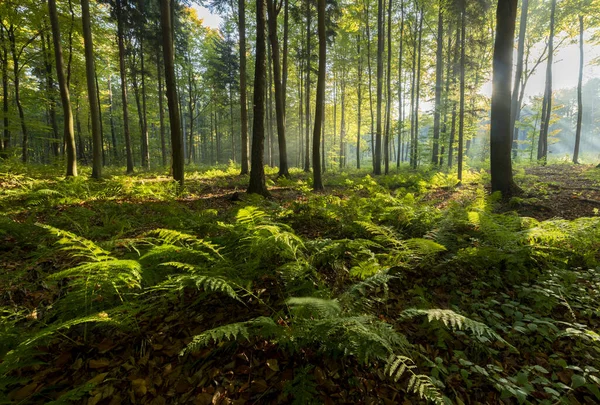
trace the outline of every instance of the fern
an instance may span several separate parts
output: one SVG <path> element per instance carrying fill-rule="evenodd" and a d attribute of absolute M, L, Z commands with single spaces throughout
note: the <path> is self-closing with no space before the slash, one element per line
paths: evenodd
<path fill-rule="evenodd" d="M 290 307 L 293 313 L 296 317 L 308 319 L 315 317 L 320 318 L 335 317 L 339 315 L 342 310 L 338 302 L 334 300 L 324 299 L 312 297 L 297 297 L 288 299 L 286 302 Z"/>
<path fill-rule="evenodd" d="M 176 262 L 168 262 L 161 265 L 166 266 L 174 267 L 189 273 L 174 276 L 152 288 L 153 290 L 176 291 L 181 291 L 186 288 L 190 287 L 209 292 L 219 292 L 237 300 L 238 296 L 235 290 L 240 287 L 223 277 L 215 276 L 210 276 L 202 273 L 200 269 L 196 266 L 188 264 Z"/>
<path fill-rule="evenodd" d="M 356 311 L 369 311 L 373 304 L 383 302 L 387 299 L 389 291 L 389 282 L 399 277 L 388 274 L 389 270 L 385 269 L 361 281 L 350 286 L 345 293 L 340 296 L 340 301 L 347 307 Z M 380 297 L 376 296 L 379 294 L 383 295 Z"/>
<path fill-rule="evenodd" d="M 393 381 L 397 381 L 408 371 L 410 375 L 407 391 L 418 394 L 420 398 L 439 405 L 444 405 L 445 401 L 443 396 L 430 378 L 424 375 L 415 373 L 416 366 L 411 358 L 401 355 L 397 355 L 393 354 L 388 358 L 385 369 L 385 374 L 390 377 Z"/>
<path fill-rule="evenodd" d="M 36 225 L 41 227 L 47 230 L 56 237 L 60 238 L 57 243 L 62 246 L 62 250 L 68 252 L 72 257 L 85 259 L 88 261 L 98 262 L 103 261 L 112 260 L 110 253 L 91 241 L 87 239 L 70 232 L 47 225 L 37 223 Z"/>
<path fill-rule="evenodd" d="M 180 357 L 190 352 L 194 352 L 211 344 L 217 344 L 228 341 L 243 339 L 248 340 L 253 336 L 259 335 L 263 338 L 273 338 L 281 335 L 280 327 L 270 317 L 259 317 L 254 319 L 247 321 L 228 324 L 208 330 L 198 335 L 194 336 L 191 342 L 180 353 Z"/>
<path fill-rule="evenodd" d="M 421 309 L 407 309 L 401 313 L 400 317 L 406 319 L 418 316 L 427 316 L 428 322 L 436 321 L 440 321 L 447 327 L 452 330 L 468 330 L 478 337 L 487 340 L 487 338 L 494 339 L 503 343 L 512 349 L 516 351 L 515 347 L 511 345 L 492 329 L 483 323 L 473 320 L 448 309 L 431 309 L 427 310 Z"/>
<path fill-rule="evenodd" d="M 192 235 L 169 229 L 156 229 L 145 234 L 146 240 L 153 240 L 150 238 L 154 238 L 160 241 L 162 245 L 177 245 L 207 252 L 217 257 L 221 258 L 218 246 L 205 240 Z"/>

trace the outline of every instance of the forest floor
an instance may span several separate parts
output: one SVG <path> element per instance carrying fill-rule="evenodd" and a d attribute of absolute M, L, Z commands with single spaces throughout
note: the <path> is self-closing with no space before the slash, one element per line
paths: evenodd
<path fill-rule="evenodd" d="M 131 177 L 113 175 L 100 182 L 83 178 L 63 180 L 57 172 L 0 169 L 0 403 L 170 404 L 181 403 L 208 404 L 351 403 L 380 404 L 432 402 L 447 403 L 600 403 L 600 170 L 591 166 L 562 164 L 519 168 L 515 179 L 525 193 L 504 202 L 488 195 L 488 174 L 469 172 L 460 188 L 452 175 L 406 171 L 372 178 L 367 172 L 325 173 L 325 193 L 312 194 L 308 175 L 294 171 L 291 179 L 278 179 L 269 171 L 270 199 L 244 194 L 247 178 L 230 169 L 188 172 L 185 192 L 181 195 L 165 175 L 144 172 Z M 406 372 L 396 381 L 385 358 L 395 354 L 406 356 Z M 249 320 L 270 318 L 277 331 L 254 329 Z M 327 306 L 327 313 L 307 311 L 317 302 Z M 185 351 L 197 335 L 203 336 L 203 344 Z M 293 297 L 314 297 L 312 304 L 294 302 Z M 164 266 L 175 261 L 189 265 L 181 267 Z M 154 232 L 164 228 L 177 233 Z"/>

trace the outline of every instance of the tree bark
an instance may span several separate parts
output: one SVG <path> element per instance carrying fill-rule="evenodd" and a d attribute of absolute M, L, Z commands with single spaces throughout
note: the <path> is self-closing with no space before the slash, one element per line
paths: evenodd
<path fill-rule="evenodd" d="M 126 150 L 126 163 L 127 167 L 126 172 L 128 174 L 132 174 L 134 170 L 133 158 L 129 125 L 128 103 L 127 96 L 127 75 L 125 63 L 124 29 L 122 0 L 117 0 L 116 6 L 118 36 L 119 61 L 120 73 L 120 79 L 122 103 L 123 115 L 123 128 Z"/>
<path fill-rule="evenodd" d="M 269 193 L 266 187 L 263 158 L 264 149 L 265 127 L 265 101 L 266 79 L 266 48 L 265 39 L 266 19 L 265 0 L 257 0 L 256 5 L 256 22 L 257 26 L 254 88 L 253 126 L 252 153 L 250 179 L 247 192 L 268 196 Z"/>
<path fill-rule="evenodd" d="M 14 27 L 11 25 L 7 32 L 10 44 L 13 63 L 14 84 L 15 94 L 15 101 L 18 110 L 22 134 L 22 159 L 23 163 L 28 163 L 28 135 L 24 112 L 20 97 L 20 85 L 19 74 L 20 70 L 19 65 L 19 59 L 16 47 L 16 41 L 14 33 Z"/>
<path fill-rule="evenodd" d="M 167 151 L 165 137 L 164 109 L 163 104 L 164 102 L 162 76 L 162 68 L 160 54 L 160 45 L 158 42 L 156 52 L 157 69 L 158 99 L 159 113 L 159 117 L 161 150 L 162 162 L 163 167 L 167 167 Z"/>
<path fill-rule="evenodd" d="M 357 169 L 360 169 L 361 139 L 361 124 L 362 114 L 361 116 L 362 108 L 362 68 L 361 41 L 361 27 L 359 30 L 357 37 L 357 53 L 358 63 L 357 74 L 358 78 L 357 83 L 357 132 L 356 155 Z"/>
<path fill-rule="evenodd" d="M 90 107 L 92 136 L 92 178 L 97 179 L 101 179 L 102 169 L 102 143 L 100 127 L 99 110 L 95 80 L 95 67 L 89 7 L 89 0 L 81 0 L 84 45 L 86 68 L 86 75 L 88 98 Z"/>
<path fill-rule="evenodd" d="M 306 64 L 305 97 L 305 135 L 306 139 L 305 144 L 305 154 L 304 171 L 309 173 L 310 169 L 310 98 L 311 80 L 310 82 L 311 68 L 311 13 L 310 0 L 306 0 Z"/>
<path fill-rule="evenodd" d="M 554 25 L 555 18 L 556 0 L 552 0 L 551 6 L 550 27 L 550 32 L 548 42 L 548 53 L 545 88 L 542 115 L 542 120 L 538 148 L 538 160 L 542 161 L 542 164 L 546 164 L 548 151 L 548 138 L 549 122 L 551 118 L 552 106 L 552 70 L 554 46 L 553 42 L 555 29 Z"/>
<path fill-rule="evenodd" d="M 2 45 L 2 58 L 3 62 L 2 67 L 3 106 L 3 138 L 4 156 L 11 146 L 11 134 L 9 124 L 9 119 L 8 114 L 9 110 L 8 89 L 8 52 L 5 40 L 4 32 L 4 28 L 0 23 L 0 42 Z"/>
<path fill-rule="evenodd" d="M 465 56 L 466 46 L 466 23 L 465 19 L 466 15 L 466 0 L 462 0 L 461 23 L 461 54 L 460 61 L 461 59 L 460 68 L 460 96 L 459 119 L 458 148 L 457 167 L 459 184 L 462 180 L 463 168 L 464 128 L 465 84 L 465 64 L 466 60 Z M 513 0 L 501 0 L 500 3 L 505 3 L 508 1 L 515 1 Z"/>
<path fill-rule="evenodd" d="M 383 63 L 384 41 L 384 9 L 383 0 L 378 0 L 377 35 L 377 67 L 376 72 L 377 76 L 376 103 L 376 124 L 375 147 L 375 156 L 373 173 L 377 175 L 381 174 L 382 142 L 382 134 L 383 130 L 382 123 L 382 109 L 383 87 Z"/>
<path fill-rule="evenodd" d="M 142 114 L 142 166 L 148 170 L 150 169 L 149 137 L 148 132 L 146 100 L 146 91 L 145 78 L 146 74 L 145 69 L 145 60 L 143 44 L 143 27 L 139 35 L 140 47 L 141 78 Z M 143 6 L 142 11 L 143 13 Z"/>
<path fill-rule="evenodd" d="M 578 105 L 577 120 L 575 142 L 574 152 L 573 157 L 573 163 L 578 164 L 579 162 L 579 151 L 581 138 L 582 120 L 583 111 L 582 90 L 583 71 L 584 63 L 584 37 L 583 39 L 584 31 L 584 26 L 583 15 L 578 15 L 579 23 L 579 45 L 580 62 L 578 79 L 577 96 Z"/>
<path fill-rule="evenodd" d="M 516 157 L 518 146 L 518 138 L 519 130 L 515 126 L 516 121 L 519 114 L 520 107 L 519 98 L 519 94 L 521 82 L 521 77 L 523 72 L 524 54 L 524 48 L 527 24 L 528 12 L 528 6 L 529 0 L 521 0 L 521 12 L 519 30 L 519 36 L 516 67 L 514 79 L 514 85 L 512 93 L 511 108 L 510 125 L 512 137 L 512 144 L 513 156 Z"/>
<path fill-rule="evenodd" d="M 64 71 L 64 66 L 59 23 L 55 0 L 48 0 L 49 14 L 52 31 L 57 76 L 61 99 L 63 109 L 64 123 L 64 140 L 66 148 L 67 163 L 66 166 L 66 176 L 77 176 L 76 150 L 73 122 L 73 116 L 71 106 L 69 90 Z"/>
<path fill-rule="evenodd" d="M 182 188 L 184 184 L 184 155 L 180 116 L 177 93 L 174 63 L 174 55 L 171 17 L 173 0 L 161 0 L 161 20 L 162 40 L 163 54 L 165 69 L 165 77 L 171 134 L 172 156 L 172 170 L 174 180 L 178 181 Z"/>
<path fill-rule="evenodd" d="M 54 84 L 52 72 L 51 54 L 52 52 L 50 44 L 50 35 L 47 37 L 42 33 L 40 37 L 42 45 L 42 50 L 46 75 L 46 82 L 48 102 L 48 113 L 49 115 L 53 138 L 51 142 L 51 148 L 53 156 L 57 158 L 59 154 L 60 141 L 58 133 L 58 127 L 56 113 L 56 102 L 54 92 Z"/>
<path fill-rule="evenodd" d="M 315 115 L 315 122 L 313 134 L 313 190 L 318 191 L 323 190 L 320 156 L 320 144 L 321 128 L 323 119 L 324 109 L 326 69 L 326 29 L 325 24 L 326 0 L 317 0 L 318 22 L 319 54 L 319 68 L 318 73 Z"/>
<path fill-rule="evenodd" d="M 246 64 L 247 61 L 246 54 L 245 0 L 238 0 L 238 26 L 239 36 L 240 58 L 240 65 L 239 69 L 240 77 L 239 83 L 240 87 L 240 109 L 241 131 L 241 174 L 244 175 L 249 173 L 249 156 L 248 133 L 247 91 Z"/>
<path fill-rule="evenodd" d="M 432 162 L 434 166 L 438 166 L 439 158 L 440 120 L 441 116 L 442 88 L 443 55 L 443 5 L 441 0 L 439 2 L 437 36 L 436 40 L 437 44 L 436 51 L 436 71 L 435 94 L 434 119 L 433 134 L 433 143 Z"/>
<path fill-rule="evenodd" d="M 392 21 L 391 14 L 392 16 L 392 0 L 388 0 L 388 7 L 387 48 L 388 53 L 387 58 L 387 74 L 386 81 L 387 79 L 386 94 L 387 94 L 386 101 L 386 116 L 385 131 L 384 154 L 384 170 L 385 174 L 389 174 L 390 152 L 391 126 L 391 106 L 392 102 L 391 83 L 391 72 L 392 50 L 392 37 L 391 33 Z"/>
<path fill-rule="evenodd" d="M 422 51 L 421 53 L 422 45 L 422 37 L 423 15 L 423 11 L 421 8 L 420 13 L 418 33 L 418 49 L 417 53 L 418 57 L 416 76 L 415 107 L 414 114 L 415 131 L 414 138 L 413 149 L 412 168 L 415 169 L 417 168 L 419 157 L 418 158 L 419 135 L 419 113 L 420 91 L 421 73 Z"/>
<path fill-rule="evenodd" d="M 274 86 L 275 88 L 275 104 L 279 154 L 279 176 L 288 177 L 289 175 L 287 156 L 287 149 L 285 131 L 284 91 L 282 82 L 279 49 L 279 44 L 277 32 L 277 14 L 276 5 L 274 0 L 267 0 L 268 24 L 269 40 L 271 47 Z"/>
<path fill-rule="evenodd" d="M 398 60 L 398 103 L 399 107 L 398 112 L 398 148 L 396 165 L 398 169 L 402 160 L 402 138 L 403 126 L 402 115 L 403 111 L 402 88 L 402 76 L 403 68 L 402 70 L 403 56 L 403 43 L 404 39 L 403 35 L 404 31 L 404 0 L 401 0 L 400 3 L 401 17 L 400 30 L 400 38 Z"/>
<path fill-rule="evenodd" d="M 373 106 L 372 83 L 372 77 L 371 54 L 371 36 L 370 32 L 369 9 L 369 0 L 364 0 L 364 4 L 366 24 L 367 46 L 367 59 L 368 77 L 369 99 L 371 121 L 370 126 L 371 150 L 372 164 L 375 165 L 375 141 L 374 136 L 375 128 L 375 118 Z"/>
<path fill-rule="evenodd" d="M 504 197 L 509 197 L 515 190 L 512 173 L 511 152 L 511 129 L 510 125 L 511 105 L 511 92 L 512 58 L 517 7 L 517 0 L 506 0 L 498 2 L 496 17 L 496 29 L 493 62 L 493 87 L 491 107 L 490 140 L 491 174 L 492 192 L 500 191 Z"/>

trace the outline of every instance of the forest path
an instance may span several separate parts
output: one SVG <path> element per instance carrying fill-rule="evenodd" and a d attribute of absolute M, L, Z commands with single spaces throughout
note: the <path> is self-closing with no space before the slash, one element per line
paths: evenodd
<path fill-rule="evenodd" d="M 533 217 L 539 220 L 543 220 L 560 217 L 566 219 L 572 219 L 583 217 L 595 216 L 600 208 L 600 170 L 592 165 L 577 165 L 558 164 L 545 166 L 534 166 L 526 168 L 520 184 L 526 191 L 525 198 L 514 200 L 513 209 L 515 208 L 520 215 Z"/>

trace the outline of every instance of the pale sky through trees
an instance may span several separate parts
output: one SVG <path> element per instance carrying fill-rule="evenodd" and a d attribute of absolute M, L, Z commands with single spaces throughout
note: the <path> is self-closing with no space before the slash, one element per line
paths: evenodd
<path fill-rule="evenodd" d="M 553 88 L 557 90 L 565 88 L 572 88 L 577 86 L 577 78 L 579 63 L 579 51 L 577 43 L 564 43 L 555 55 L 553 84 Z M 595 77 L 600 77 L 600 66 L 590 63 L 596 58 L 600 57 L 599 49 L 587 43 L 590 35 L 586 35 L 585 54 L 584 83 L 588 80 Z M 525 94 L 527 98 L 543 94 L 545 83 L 545 63 L 542 63 L 528 83 Z M 203 19 L 203 25 L 214 29 L 218 29 L 223 20 L 219 15 L 212 13 L 205 7 L 194 4 L 193 8 L 197 10 L 199 18 Z M 488 82 L 482 86 L 481 93 L 491 97 L 491 76 Z M 543 47 L 543 43 L 540 43 L 533 55 L 532 59 L 537 56 Z M 426 102 L 422 107 L 427 110 L 430 107 Z M 515 54 L 513 59 L 516 60 L 516 41 L 515 44 Z"/>

